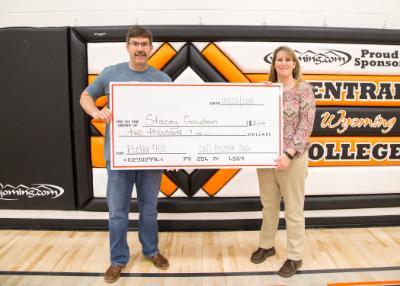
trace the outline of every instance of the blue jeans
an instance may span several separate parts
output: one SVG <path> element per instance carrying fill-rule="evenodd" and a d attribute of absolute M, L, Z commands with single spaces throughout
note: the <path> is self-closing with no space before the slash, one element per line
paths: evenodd
<path fill-rule="evenodd" d="M 134 184 L 136 184 L 137 196 L 139 215 L 138 231 L 139 239 L 142 245 L 142 252 L 144 256 L 149 257 L 158 254 L 158 235 L 157 212 L 157 204 L 161 178 L 162 174 L 162 170 L 111 170 L 109 162 L 107 160 L 107 172 L 108 176 L 107 187 L 107 203 L 109 211 L 109 226 L 110 256 L 112 265 L 127 265 L 130 256 L 127 238 L 131 197 Z"/>

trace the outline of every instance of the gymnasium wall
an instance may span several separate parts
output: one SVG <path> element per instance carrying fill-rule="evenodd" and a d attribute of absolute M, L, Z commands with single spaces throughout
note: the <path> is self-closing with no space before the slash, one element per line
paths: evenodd
<path fill-rule="evenodd" d="M 311 139 L 312 144 L 309 154 L 309 174 L 306 191 L 306 209 L 315 210 L 397 206 L 399 187 L 396 183 L 400 170 L 400 160 L 398 119 L 400 98 L 398 91 L 399 81 L 399 71 L 398 46 L 389 41 L 384 45 L 376 44 L 378 34 L 370 30 L 359 30 L 358 38 L 354 36 L 355 30 L 337 29 L 323 29 L 319 31 L 309 28 L 287 30 L 287 28 L 233 27 L 213 28 L 210 36 L 208 27 L 187 27 L 181 30 L 172 28 L 170 34 L 161 37 L 174 40 L 157 41 L 150 63 L 168 73 L 175 82 L 258 82 L 266 80 L 273 49 L 280 45 L 289 45 L 295 49 L 302 65 L 306 80 L 313 85 L 318 105 L 315 126 Z M 182 170 L 178 172 L 166 172 L 163 177 L 160 196 L 176 200 L 176 206 L 172 207 L 174 200 L 160 199 L 160 208 L 166 212 L 229 212 L 235 208 L 245 211 L 259 210 L 257 177 L 255 170 Z M 115 62 L 126 60 L 126 54 L 123 42 L 105 42 L 94 37 L 94 42 L 88 44 L 88 81 L 91 82 L 104 67 Z M 100 199 L 105 197 L 106 175 L 101 151 L 103 142 L 104 126 L 100 123 L 92 121 L 91 142 L 94 190 L 94 199 L 89 208 L 101 210 Z M 96 28 L 85 28 L 80 32 L 88 37 L 95 35 Z M 119 32 L 115 30 L 106 34 L 115 41 Z M 106 102 L 104 97 L 97 102 L 99 107 L 104 106 Z M 231 219 L 239 219 L 242 214 L 237 212 Z M 375 63 L 385 56 L 384 63 Z M 374 52 L 379 59 L 373 57 Z M 343 201 L 347 201 L 344 208 Z"/>
<path fill-rule="evenodd" d="M 75 26 L 110 26 L 140 24 L 147 25 L 241 25 L 264 26 L 299 26 L 356 28 L 391 29 L 400 29 L 400 12 L 398 0 L 386 0 L 378 3 L 372 0 L 356 0 L 352 1 L 340 0 L 333 1 L 325 0 L 305 0 L 285 2 L 278 1 L 253 0 L 248 2 L 224 0 L 182 1 L 178 0 L 160 1 L 117 0 L 113 1 L 102 0 L 92 1 L 62 0 L 57 1 L 45 0 L 34 1 L 20 0 L 2 0 L 0 6 L 0 27 L 52 27 Z"/>
<path fill-rule="evenodd" d="M 267 79 L 271 52 L 279 45 L 286 44 L 295 49 L 307 81 L 313 86 L 317 104 L 317 113 L 309 155 L 309 173 L 306 185 L 306 223 L 308 227 L 357 225 L 396 224 L 400 221 L 400 122 L 400 30 L 399 3 L 390 0 L 379 6 L 371 1 L 336 2 L 328 5 L 322 1 L 302 1 L 291 6 L 254 0 L 254 8 L 223 1 L 216 3 L 207 1 L 197 6 L 175 2 L 160 3 L 155 10 L 154 4 L 130 2 L 116 1 L 112 9 L 109 2 L 97 0 L 95 9 L 89 2 L 62 1 L 55 3 L 48 1 L 30 2 L 6 0 L 0 6 L 0 77 L 3 89 L 0 93 L 0 128 L 2 135 L 0 154 L 2 165 L 0 173 L 0 227 L 16 227 L 103 228 L 107 226 L 105 195 L 106 175 L 102 150 L 104 125 L 87 117 L 79 106 L 79 93 L 108 65 L 128 60 L 123 41 L 128 25 L 136 23 L 149 25 L 156 37 L 150 64 L 169 74 L 175 82 L 259 82 Z M 259 226 L 261 215 L 256 170 L 204 170 L 186 169 L 175 172 L 164 172 L 160 193 L 159 220 L 161 229 L 211 229 L 234 228 L 251 229 Z M 134 194 L 131 206 L 131 227 L 137 225 L 137 208 Z M 108 100 L 104 97 L 96 102 L 102 108 Z"/>

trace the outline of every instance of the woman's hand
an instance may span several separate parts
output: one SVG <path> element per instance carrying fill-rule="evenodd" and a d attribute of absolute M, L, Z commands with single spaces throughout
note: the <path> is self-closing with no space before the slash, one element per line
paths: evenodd
<path fill-rule="evenodd" d="M 277 160 L 278 165 L 276 169 L 282 171 L 288 169 L 289 165 L 290 165 L 291 161 L 286 154 L 283 154 L 279 156 Z"/>

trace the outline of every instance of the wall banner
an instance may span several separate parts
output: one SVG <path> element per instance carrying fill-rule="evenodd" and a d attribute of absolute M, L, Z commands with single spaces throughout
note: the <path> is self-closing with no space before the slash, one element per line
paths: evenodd
<path fill-rule="evenodd" d="M 289 46 L 294 50 L 301 64 L 304 73 L 309 74 L 366 74 L 400 75 L 400 46 L 392 45 L 379 45 L 369 44 L 365 45 L 355 44 L 329 43 L 273 42 L 216 42 L 216 45 L 244 72 L 264 72 L 269 69 L 272 59 L 273 51 L 280 46 Z M 267 66 L 260 66 L 263 61 Z"/>

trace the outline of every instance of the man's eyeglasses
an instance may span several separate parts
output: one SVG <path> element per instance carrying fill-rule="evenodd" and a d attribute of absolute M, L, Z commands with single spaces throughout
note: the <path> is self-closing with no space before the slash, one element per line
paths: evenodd
<path fill-rule="evenodd" d="M 150 46 L 150 43 L 148 42 L 140 42 L 132 41 L 134 42 L 129 42 L 129 45 L 134 47 L 137 48 L 139 47 L 146 48 Z"/>

